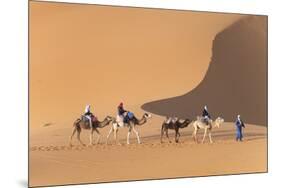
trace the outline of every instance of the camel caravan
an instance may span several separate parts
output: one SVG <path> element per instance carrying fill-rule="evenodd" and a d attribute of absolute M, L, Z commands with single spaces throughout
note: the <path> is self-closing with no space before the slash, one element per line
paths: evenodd
<path fill-rule="evenodd" d="M 86 106 L 84 114 L 74 122 L 72 134 L 71 134 L 69 143 L 72 147 L 72 140 L 74 135 L 76 134 L 78 140 L 81 145 L 86 146 L 82 141 L 80 137 L 81 133 L 83 129 L 90 130 L 89 145 L 93 145 L 93 137 L 94 131 L 98 135 L 97 139 L 96 144 L 100 144 L 100 133 L 98 129 L 111 125 L 111 127 L 106 138 L 106 144 L 108 144 L 108 141 L 112 133 L 114 134 L 114 139 L 116 144 L 120 145 L 118 138 L 118 132 L 120 128 L 127 128 L 128 131 L 127 136 L 127 144 L 130 144 L 130 135 L 132 131 L 136 136 L 138 144 L 141 144 L 141 140 L 138 131 L 136 130 L 136 126 L 140 126 L 146 124 L 151 117 L 151 114 L 146 113 L 145 112 L 141 118 L 137 118 L 131 111 L 124 110 L 123 103 L 120 103 L 118 107 L 118 112 L 116 117 L 106 116 L 103 121 L 99 121 L 93 114 L 90 110 L 90 105 Z M 204 143 L 205 138 L 208 133 L 210 143 L 214 143 L 213 142 L 211 134 L 214 127 L 219 128 L 224 121 L 224 119 L 220 117 L 217 118 L 213 121 L 210 116 L 206 105 L 203 111 L 202 116 L 197 116 L 196 120 L 193 121 L 189 119 L 180 119 L 176 117 L 166 117 L 162 124 L 160 138 L 160 142 L 163 143 L 163 135 L 165 134 L 169 142 L 171 142 L 169 138 L 168 131 L 169 129 L 175 131 L 175 142 L 178 143 L 180 136 L 179 130 L 187 127 L 191 125 L 194 130 L 192 136 L 195 142 L 198 143 L 197 134 L 200 129 L 204 130 L 204 135 L 201 143 Z"/>

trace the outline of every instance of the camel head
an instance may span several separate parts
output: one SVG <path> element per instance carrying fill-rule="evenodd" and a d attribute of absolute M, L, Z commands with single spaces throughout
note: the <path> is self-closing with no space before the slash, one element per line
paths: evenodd
<path fill-rule="evenodd" d="M 106 116 L 105 120 L 109 122 L 110 124 L 111 120 L 112 122 L 114 118 L 110 116 Z"/>
<path fill-rule="evenodd" d="M 151 118 L 152 117 L 151 114 L 145 113 L 144 113 L 143 117 L 147 119 Z"/>
<path fill-rule="evenodd" d="M 177 120 L 177 122 L 180 128 L 184 128 L 188 126 L 191 122 L 191 120 L 187 118 L 188 119 L 181 119 Z"/>
<path fill-rule="evenodd" d="M 220 125 L 221 124 L 224 122 L 224 119 L 220 117 L 218 117 L 215 121 L 215 127 L 218 127 L 219 129 Z"/>

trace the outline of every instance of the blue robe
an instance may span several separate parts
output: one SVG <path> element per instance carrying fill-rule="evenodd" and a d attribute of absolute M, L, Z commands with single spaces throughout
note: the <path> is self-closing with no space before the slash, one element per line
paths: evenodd
<path fill-rule="evenodd" d="M 235 123 L 236 127 L 236 141 L 238 141 L 238 140 L 242 141 L 243 137 L 242 127 L 243 129 L 245 126 L 242 120 L 238 120 L 238 118 Z"/>

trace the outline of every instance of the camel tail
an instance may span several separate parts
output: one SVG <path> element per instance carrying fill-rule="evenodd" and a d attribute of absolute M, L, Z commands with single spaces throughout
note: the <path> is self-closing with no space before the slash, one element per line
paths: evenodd
<path fill-rule="evenodd" d="M 82 120 L 78 118 L 73 124 L 73 127 L 79 127 L 79 122 Z"/>
<path fill-rule="evenodd" d="M 189 119 L 188 120 L 188 126 L 192 125 L 194 121 L 193 121 Z"/>
<path fill-rule="evenodd" d="M 161 130 L 164 130 L 165 128 L 165 124 L 167 123 L 163 122 L 161 128 Z"/>

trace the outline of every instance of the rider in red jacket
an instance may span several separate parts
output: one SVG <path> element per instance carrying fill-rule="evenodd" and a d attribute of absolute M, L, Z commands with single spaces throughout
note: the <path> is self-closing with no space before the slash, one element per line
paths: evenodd
<path fill-rule="evenodd" d="M 121 102 L 118 107 L 118 115 L 123 116 L 124 118 L 124 113 L 128 111 L 124 110 L 123 103 L 124 102 Z"/>

